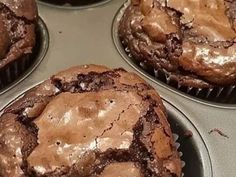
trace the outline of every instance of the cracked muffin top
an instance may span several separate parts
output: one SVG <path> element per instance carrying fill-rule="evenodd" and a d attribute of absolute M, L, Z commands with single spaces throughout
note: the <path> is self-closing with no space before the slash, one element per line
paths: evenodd
<path fill-rule="evenodd" d="M 16 60 L 20 59 L 28 54 L 32 53 L 32 49 L 35 44 L 35 26 L 37 19 L 37 8 L 35 0 L 0 0 L 0 58 L 0 71 L 9 64 Z"/>
<path fill-rule="evenodd" d="M 131 53 L 136 60 L 143 62 L 157 70 L 161 70 L 170 75 L 176 80 L 184 85 L 196 87 L 209 87 L 215 85 L 236 85 L 236 38 L 236 1 L 232 0 L 132 0 L 131 4 L 127 8 L 121 20 L 119 28 L 119 35 L 125 46 L 129 48 Z"/>
<path fill-rule="evenodd" d="M 152 177 L 156 176 L 165 177 L 181 177 L 181 163 L 167 118 L 166 112 L 160 97 L 153 88 L 135 74 L 129 73 L 122 69 L 109 69 L 103 66 L 91 65 L 85 65 L 68 69 L 57 74 L 29 91 L 9 106 L 3 110 L 0 120 L 0 176 L 5 177 L 9 176 L 13 177 L 24 176 L 45 176 L 56 177 L 60 176 L 101 177 Z"/>

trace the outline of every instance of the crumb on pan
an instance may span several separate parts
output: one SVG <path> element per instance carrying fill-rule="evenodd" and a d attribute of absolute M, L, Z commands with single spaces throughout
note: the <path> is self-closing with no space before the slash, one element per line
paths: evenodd
<path fill-rule="evenodd" d="M 227 135 L 217 128 L 215 128 L 211 130 L 207 133 L 211 134 L 214 133 L 214 132 L 219 134 L 221 136 L 229 139 L 229 136 Z"/>

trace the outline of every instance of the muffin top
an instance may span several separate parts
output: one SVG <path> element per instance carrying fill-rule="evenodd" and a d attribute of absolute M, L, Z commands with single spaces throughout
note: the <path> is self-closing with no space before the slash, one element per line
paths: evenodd
<path fill-rule="evenodd" d="M 230 0 L 153 0 L 133 0 L 131 4 L 126 11 L 120 25 L 120 36 L 129 47 L 134 57 L 150 64 L 157 69 L 163 69 L 172 74 L 184 77 L 189 76 L 189 80 L 195 80 L 195 85 L 201 86 L 218 85 L 223 85 L 236 84 L 236 46 L 235 42 L 236 32 L 236 1 Z"/>
<path fill-rule="evenodd" d="M 135 74 L 129 73 L 122 69 L 115 69 L 111 70 L 103 66 L 91 65 L 85 65 L 72 68 L 54 75 L 48 80 L 28 91 L 26 94 L 4 110 L 0 119 L 0 176 L 73 176 L 111 177 L 115 176 L 126 177 L 147 177 L 152 176 L 181 177 L 181 163 L 167 119 L 166 111 L 159 96 L 153 88 Z"/>
<path fill-rule="evenodd" d="M 25 55 L 32 52 L 32 48 L 34 47 L 35 43 L 35 24 L 37 20 L 37 8 L 35 0 L 0 0 L 0 34 L 1 32 L 0 41 L 0 70 L 16 59 L 19 59 Z"/>

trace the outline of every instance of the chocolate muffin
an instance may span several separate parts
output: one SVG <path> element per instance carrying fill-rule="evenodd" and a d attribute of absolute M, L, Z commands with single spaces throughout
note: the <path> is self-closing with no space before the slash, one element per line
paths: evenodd
<path fill-rule="evenodd" d="M 167 118 L 167 114 L 163 105 L 161 99 L 154 89 L 143 80 L 133 73 L 129 73 L 122 69 L 109 69 L 103 66 L 91 65 L 85 65 L 72 68 L 57 74 L 29 91 L 10 106 L 4 109 L 0 119 L 0 176 L 4 177 L 27 176 L 70 176 L 111 177 L 115 176 L 126 177 L 152 177 L 156 176 L 167 177 L 181 177 L 181 163 Z"/>
<path fill-rule="evenodd" d="M 25 69 L 27 65 L 27 61 L 29 60 L 29 56 L 32 54 L 32 50 L 35 45 L 35 26 L 37 22 L 37 8 L 35 0 L 0 0 L 0 61 L 0 89 L 7 84 L 12 81 L 22 73 Z"/>
<path fill-rule="evenodd" d="M 58 5 L 66 5 L 77 6 L 81 6 L 97 3 L 102 1 L 104 0 L 40 0 L 40 1 L 53 4 Z"/>
<path fill-rule="evenodd" d="M 156 75 L 159 73 L 165 74 L 167 82 L 171 80 L 176 82 L 180 85 L 198 88 L 208 88 L 232 85 L 236 85 L 236 46 L 235 42 L 236 32 L 236 1 L 232 0 L 142 0 L 132 0 L 126 9 L 119 25 L 119 36 L 126 50 L 129 51 L 135 61 L 144 65 L 149 70 L 155 71 Z"/>

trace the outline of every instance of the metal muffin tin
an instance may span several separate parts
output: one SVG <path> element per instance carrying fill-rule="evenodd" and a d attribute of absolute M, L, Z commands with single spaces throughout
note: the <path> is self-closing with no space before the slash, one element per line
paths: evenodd
<path fill-rule="evenodd" d="M 124 3 L 124 1 L 118 0 L 112 0 L 109 2 L 92 8 L 82 9 L 71 9 L 54 7 L 39 3 L 39 13 L 41 17 L 46 24 L 50 38 L 49 48 L 44 58 L 37 68 L 27 77 L 23 81 L 19 82 L 4 93 L 0 95 L 0 111 L 2 109 L 26 91 L 59 71 L 75 65 L 90 64 L 96 64 L 105 65 L 112 68 L 122 67 L 128 71 L 135 72 L 141 76 L 157 90 L 163 99 L 169 114 L 169 119 L 173 132 L 179 134 L 180 149 L 183 153 L 183 159 L 187 165 L 184 168 L 185 177 L 232 177 L 236 176 L 236 163 L 234 163 L 236 158 L 236 131 L 234 127 L 236 124 L 236 105 L 225 105 L 206 102 L 180 94 L 166 86 L 154 81 L 150 76 L 142 74 L 126 62 L 119 53 L 114 43 L 112 33 L 113 21 L 117 12 Z M 230 137 L 228 138 L 224 137 L 215 132 L 208 134 L 211 130 L 217 128 Z M 189 130 L 193 133 L 192 137 L 187 138 L 183 135 Z M 43 33 L 43 38 L 47 36 L 47 33 Z"/>

